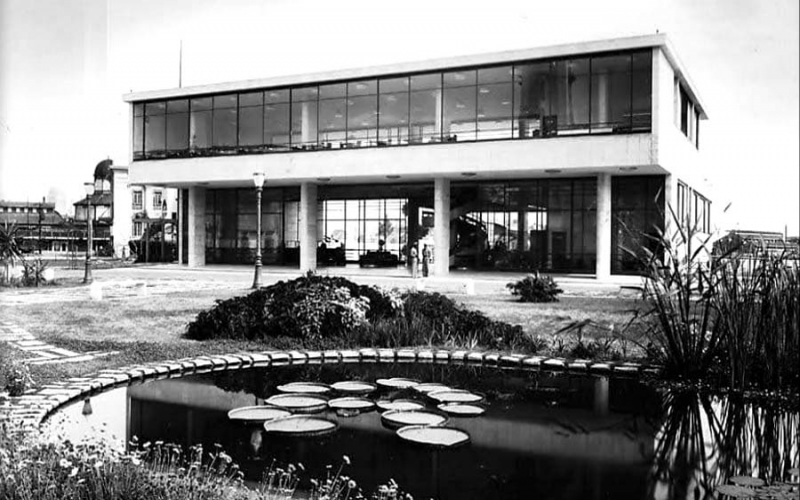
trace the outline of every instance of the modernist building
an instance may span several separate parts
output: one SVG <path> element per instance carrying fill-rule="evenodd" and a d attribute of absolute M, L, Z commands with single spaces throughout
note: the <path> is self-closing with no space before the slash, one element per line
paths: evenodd
<path fill-rule="evenodd" d="M 379 248 L 404 259 L 409 243 L 432 246 L 435 274 L 444 275 L 452 266 L 482 269 L 532 269 L 595 274 L 599 278 L 636 271 L 636 258 L 627 251 L 651 244 L 648 236 L 670 224 L 667 205 L 710 229 L 710 203 L 704 192 L 699 158 L 700 124 L 707 117 L 696 89 L 666 37 L 662 34 L 315 74 L 133 93 L 123 98 L 131 104 L 130 184 L 179 188 L 180 260 L 193 267 L 210 263 L 252 263 L 256 246 L 256 196 L 251 177 L 255 171 L 267 174 L 263 206 L 263 258 L 266 263 L 299 264 L 302 270 L 315 269 L 320 246 L 343 248 L 348 262 Z"/>

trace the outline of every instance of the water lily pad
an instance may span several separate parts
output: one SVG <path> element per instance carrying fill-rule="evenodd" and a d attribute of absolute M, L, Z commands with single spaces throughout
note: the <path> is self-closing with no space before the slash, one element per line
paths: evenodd
<path fill-rule="evenodd" d="M 424 409 L 425 405 L 417 401 L 409 399 L 396 399 L 394 400 L 379 400 L 375 403 L 379 409 L 384 411 L 401 410 L 409 411 L 414 410 L 419 410 Z"/>
<path fill-rule="evenodd" d="M 330 386 L 335 390 L 343 393 L 354 394 L 367 394 L 377 390 L 377 385 L 370 382 L 358 381 L 341 381 L 333 384 Z"/>
<path fill-rule="evenodd" d="M 483 400 L 483 396 L 465 390 L 449 389 L 448 390 L 434 391 L 428 394 L 429 397 L 441 403 L 476 403 Z"/>
<path fill-rule="evenodd" d="M 331 387 L 325 384 L 313 382 L 293 382 L 288 384 L 280 385 L 276 388 L 281 392 L 286 393 L 313 394 L 323 394 L 331 391 Z"/>
<path fill-rule="evenodd" d="M 485 408 L 479 405 L 468 403 L 442 403 L 437 406 L 438 409 L 450 415 L 461 417 L 473 417 L 482 415 L 486 412 Z"/>
<path fill-rule="evenodd" d="M 265 432 L 279 434 L 298 436 L 318 436 L 328 434 L 334 432 L 338 429 L 338 424 L 333 421 L 318 417 L 306 416 L 291 416 L 264 422 L 264 428 Z"/>
<path fill-rule="evenodd" d="M 395 428 L 412 425 L 429 426 L 437 426 L 445 424 L 448 420 L 447 416 L 440 413 L 427 410 L 392 410 L 386 412 L 381 415 L 382 422 L 386 427 Z"/>
<path fill-rule="evenodd" d="M 265 401 L 267 404 L 292 411 L 310 413 L 321 411 L 327 408 L 328 401 L 325 397 L 314 394 L 281 394 L 272 396 Z"/>
<path fill-rule="evenodd" d="M 737 498 L 749 498 L 754 495 L 754 491 L 748 488 L 738 485 L 734 485 L 726 484 L 726 485 L 718 485 L 715 491 L 721 495 L 726 495 L 730 497 Z"/>
<path fill-rule="evenodd" d="M 418 426 L 406 426 L 397 430 L 397 435 L 403 439 L 415 443 L 436 447 L 453 447 L 465 444 L 470 440 L 469 434 L 462 430 L 444 427 Z"/>
<path fill-rule="evenodd" d="M 227 413 L 230 420 L 234 420 L 248 422 L 261 422 L 291 416 L 291 412 L 284 409 L 267 406 L 251 406 L 247 407 L 242 407 L 231 410 Z"/>
<path fill-rule="evenodd" d="M 330 400 L 328 403 L 329 408 L 335 410 L 339 410 L 363 412 L 374 409 L 375 403 L 367 398 L 361 397 L 343 397 Z"/>
<path fill-rule="evenodd" d="M 734 484 L 742 486 L 757 487 L 765 485 L 765 481 L 759 478 L 752 477 L 748 476 L 736 476 L 730 478 L 729 481 Z"/>
<path fill-rule="evenodd" d="M 385 379 L 386 378 L 377 379 L 376 382 L 378 385 L 386 388 L 397 389 L 405 389 L 410 388 L 419 384 L 420 382 L 416 380 L 412 379 L 397 377 Z"/>
<path fill-rule="evenodd" d="M 792 476 L 800 476 L 800 468 L 796 467 L 788 470 L 788 473 Z"/>
<path fill-rule="evenodd" d="M 412 389 L 416 391 L 421 393 L 426 394 L 436 391 L 447 390 L 451 390 L 451 388 L 445 385 L 440 383 L 431 382 L 429 383 L 423 383 L 413 386 Z"/>

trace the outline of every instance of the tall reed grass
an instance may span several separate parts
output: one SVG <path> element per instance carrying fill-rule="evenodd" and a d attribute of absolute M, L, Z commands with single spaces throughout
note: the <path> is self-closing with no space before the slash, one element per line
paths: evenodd
<path fill-rule="evenodd" d="M 755 256 L 735 246 L 715 255 L 712 251 L 711 236 L 699 234 L 695 227 L 679 224 L 673 212 L 676 229 L 670 234 L 662 231 L 656 236 L 658 251 L 646 250 L 644 296 L 649 306 L 645 314 L 650 354 L 663 365 L 667 376 L 690 380 L 708 379 L 736 390 L 762 389 L 796 392 L 800 389 L 800 269 L 795 258 L 788 253 Z"/>

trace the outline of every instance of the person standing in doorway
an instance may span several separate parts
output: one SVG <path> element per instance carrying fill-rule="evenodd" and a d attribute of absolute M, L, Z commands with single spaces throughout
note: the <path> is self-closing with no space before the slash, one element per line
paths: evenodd
<path fill-rule="evenodd" d="M 411 274 L 413 279 L 417 279 L 418 269 L 418 254 L 417 247 L 416 243 L 412 243 L 410 248 L 409 255 L 410 262 L 411 268 Z"/>
<path fill-rule="evenodd" d="M 428 277 L 429 273 L 429 264 L 431 256 L 431 252 L 426 243 L 425 245 L 424 243 L 422 251 L 422 269 L 423 277 Z"/>

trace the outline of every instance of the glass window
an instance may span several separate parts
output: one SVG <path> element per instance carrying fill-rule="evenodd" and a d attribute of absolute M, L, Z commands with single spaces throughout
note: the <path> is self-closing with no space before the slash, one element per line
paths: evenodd
<path fill-rule="evenodd" d="M 476 85 L 477 71 L 460 71 L 443 74 L 444 81 L 443 140 L 447 141 L 470 140 L 475 140 L 477 107 L 477 90 Z"/>
<path fill-rule="evenodd" d="M 318 88 L 315 86 L 311 87 L 292 89 L 291 120 L 291 144 L 293 149 L 304 149 L 316 147 L 317 141 L 317 132 Z"/>
<path fill-rule="evenodd" d="M 700 126 L 700 114 L 698 110 L 696 110 L 695 115 L 695 147 L 699 149 Z"/>
<path fill-rule="evenodd" d="M 235 147 L 237 143 L 237 96 L 233 94 L 213 97 L 213 139 L 212 143 L 215 148 L 220 151 L 228 151 Z"/>
<path fill-rule="evenodd" d="M 590 84 L 589 71 L 589 58 L 556 61 L 553 76 L 553 85 L 550 90 L 551 110 L 552 115 L 551 120 L 555 120 L 555 127 L 559 135 L 582 133 L 589 133 L 589 88 Z"/>
<path fill-rule="evenodd" d="M 688 135 L 688 119 L 689 101 L 689 97 L 681 85 L 680 90 L 680 130 L 686 135 Z"/>
<path fill-rule="evenodd" d="M 409 143 L 439 142 L 441 133 L 442 95 L 441 86 L 441 73 L 432 73 L 434 74 L 417 75 L 410 77 L 410 122 Z"/>
<path fill-rule="evenodd" d="M 133 151 L 134 159 L 142 159 L 144 156 L 144 116 L 143 115 L 134 115 L 133 122 Z"/>
<path fill-rule="evenodd" d="M 188 149 L 189 143 L 189 103 L 188 99 L 181 99 L 167 102 L 166 131 L 166 149 L 170 152 L 171 156 Z"/>
<path fill-rule="evenodd" d="M 502 67 L 478 70 L 477 121 L 477 136 L 479 140 L 512 138 L 512 95 L 513 91 L 512 82 L 512 66 Z"/>
<path fill-rule="evenodd" d="M 649 131 L 651 127 L 652 87 L 652 52 L 648 50 L 646 51 L 636 52 L 632 54 L 632 86 L 631 90 L 632 96 L 631 100 L 632 104 L 632 131 L 642 130 Z"/>
<path fill-rule="evenodd" d="M 514 136 L 521 138 L 537 137 L 555 135 L 556 128 L 542 128 L 546 118 L 550 118 L 550 103 L 549 99 L 550 89 L 553 85 L 551 77 L 551 63 L 547 62 L 514 66 L 514 81 L 513 112 L 515 125 Z M 549 125 L 552 120 L 547 120 Z"/>
<path fill-rule="evenodd" d="M 319 114 L 319 135 L 320 147 L 327 148 L 338 148 L 345 147 L 346 138 L 347 108 L 347 88 L 346 84 L 333 84 L 320 87 Z"/>
<path fill-rule="evenodd" d="M 264 97 L 264 144 L 271 150 L 275 150 L 288 149 L 290 142 L 290 103 L 289 105 L 290 94 L 289 89 L 273 89 L 265 92 Z"/>
<path fill-rule="evenodd" d="M 364 80 L 366 81 L 350 82 L 347 86 L 347 140 L 349 145 L 353 147 L 363 147 L 377 144 L 377 80 Z"/>
<path fill-rule="evenodd" d="M 143 206 L 143 192 L 140 190 L 134 190 L 132 193 L 132 209 L 137 211 L 142 210 Z"/>
<path fill-rule="evenodd" d="M 200 152 L 211 147 L 212 127 L 212 98 L 199 98 L 191 100 L 190 127 L 190 148 L 196 152 Z"/>
<path fill-rule="evenodd" d="M 145 140 L 144 145 L 145 155 L 150 158 L 160 158 L 165 156 L 166 136 L 166 121 L 165 117 L 166 107 L 165 101 L 145 104 Z"/>
<path fill-rule="evenodd" d="M 239 146 L 248 147 L 263 145 L 263 133 L 264 123 L 263 114 L 264 110 L 263 103 L 263 92 L 253 92 L 239 95 L 239 127 L 238 136 Z"/>
<path fill-rule="evenodd" d="M 631 130 L 631 55 L 614 55 L 592 58 L 591 69 L 592 98 L 591 129 L 593 133 L 622 132 Z"/>
<path fill-rule="evenodd" d="M 159 190 L 153 191 L 152 200 L 153 211 L 160 211 L 162 208 L 162 204 L 163 200 L 162 199 L 163 195 L 162 191 Z"/>
<path fill-rule="evenodd" d="M 408 140 L 409 91 L 409 77 L 380 80 L 378 145 L 385 145 L 406 144 Z"/>

